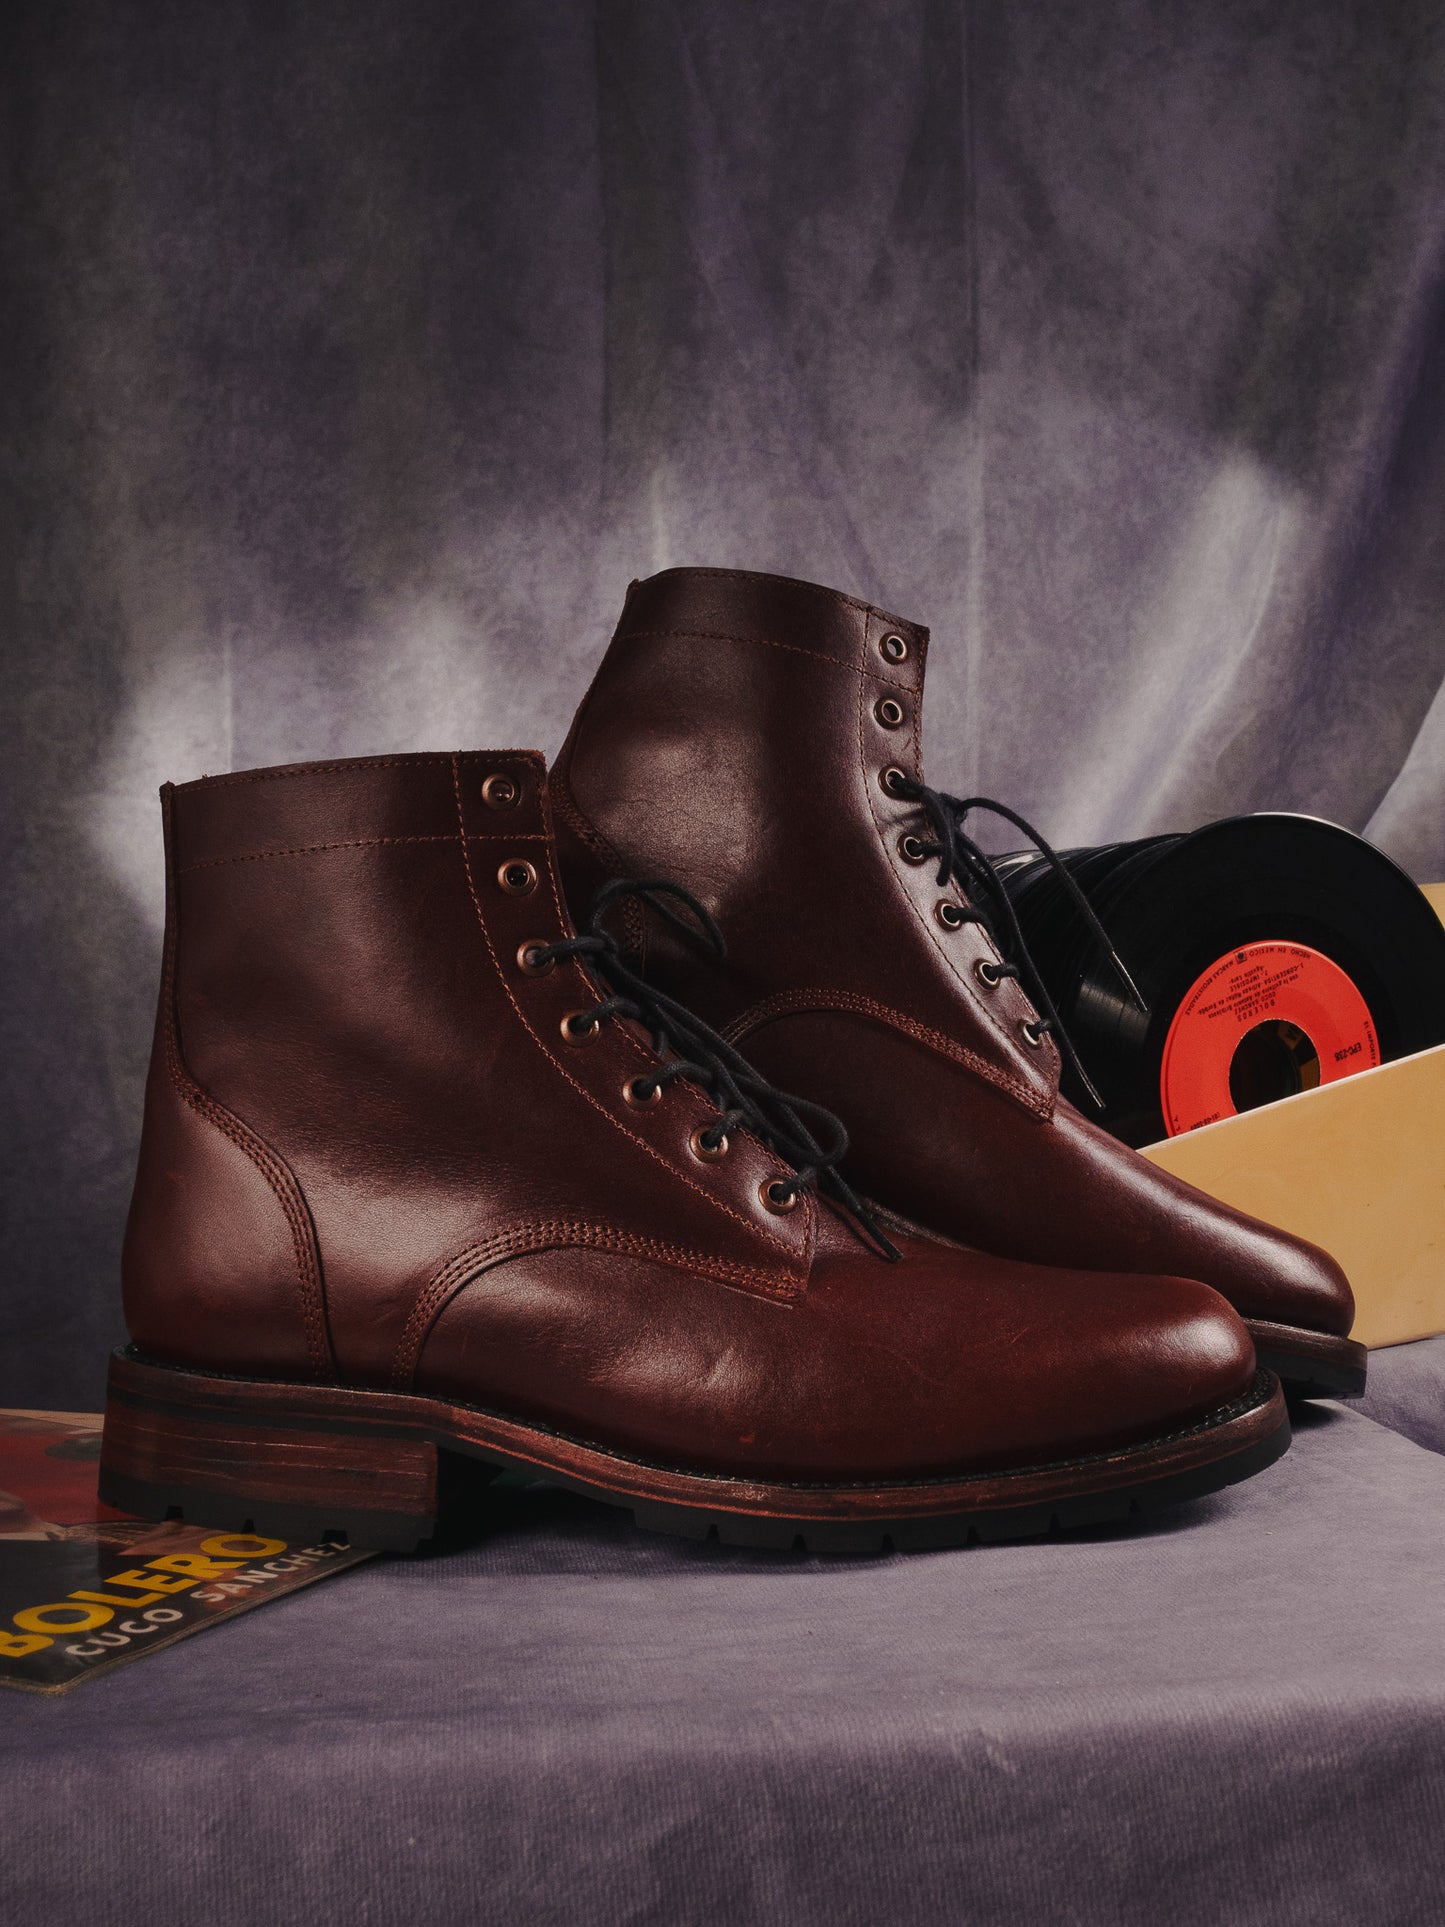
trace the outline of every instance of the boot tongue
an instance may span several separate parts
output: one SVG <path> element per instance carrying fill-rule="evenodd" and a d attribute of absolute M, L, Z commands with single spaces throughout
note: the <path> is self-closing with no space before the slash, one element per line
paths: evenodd
<path fill-rule="evenodd" d="M 899 1262 L 899 1252 L 837 1166 L 847 1151 L 848 1135 L 839 1118 L 824 1107 L 774 1086 L 727 1040 L 692 1011 L 638 974 L 607 922 L 611 909 L 633 900 L 717 962 L 727 954 L 723 934 L 704 905 L 686 889 L 667 879 L 613 879 L 598 890 L 588 919 L 578 935 L 543 948 L 549 958 L 572 956 L 585 961 L 614 994 L 597 1007 L 594 1023 L 606 1016 L 636 1021 L 648 1030 L 652 1047 L 662 1061 L 650 1081 L 655 1092 L 681 1076 L 702 1084 L 719 1107 L 712 1142 L 742 1126 L 791 1164 L 796 1177 L 781 1177 L 768 1188 L 770 1194 L 787 1192 L 792 1200 L 815 1184 L 851 1218 L 864 1237 L 887 1261 Z"/>

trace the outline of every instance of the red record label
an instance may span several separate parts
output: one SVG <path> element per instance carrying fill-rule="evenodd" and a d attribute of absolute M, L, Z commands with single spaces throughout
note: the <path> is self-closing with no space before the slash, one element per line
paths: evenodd
<path fill-rule="evenodd" d="M 1161 1110 L 1168 1135 L 1177 1135 L 1294 1092 L 1337 1080 L 1380 1063 L 1381 1055 L 1374 1023 L 1363 996 L 1347 973 L 1324 954 L 1296 943 L 1261 940 L 1220 957 L 1192 985 L 1172 1020 L 1164 1045 L 1160 1076 Z"/>

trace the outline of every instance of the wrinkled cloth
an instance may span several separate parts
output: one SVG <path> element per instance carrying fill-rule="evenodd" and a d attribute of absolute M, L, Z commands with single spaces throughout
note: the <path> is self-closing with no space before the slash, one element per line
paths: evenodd
<path fill-rule="evenodd" d="M 0 1404 L 93 1407 L 120 1324 L 116 1276 L 157 976 L 162 872 L 155 785 L 233 767 L 390 750 L 557 745 L 632 577 L 678 562 L 774 569 L 824 581 L 933 626 L 925 750 L 934 783 L 1006 797 L 1059 845 L 1183 828 L 1246 808 L 1310 809 L 1369 833 L 1421 879 L 1445 877 L 1445 16 L 1431 3 L 1108 5 L 694 0 L 353 0 L 343 8 L 9 0 L 0 70 L 5 377 L 0 386 L 1 1059 L 5 1091 Z M 499 1496 L 471 1550 L 368 1566 L 48 1702 L 0 1693 L 0 1921 L 97 1927 L 694 1923 L 1437 1927 L 1445 1911 L 1445 1497 L 1438 1346 L 1378 1354 L 1364 1411 L 1322 1408 L 1270 1473 L 1145 1531 L 907 1558 L 810 1561 L 646 1538 L 621 1514 L 545 1491 Z"/>
<path fill-rule="evenodd" d="M 1353 1402 L 1353 1408 L 1437 1453 L 1445 1453 L 1445 1337 L 1384 1348 L 1370 1354 L 1367 1391 L 1363 1398 Z"/>
<path fill-rule="evenodd" d="M 926 1555 L 837 1560 L 742 1552 L 641 1535 L 624 1514 L 550 1491 L 499 1494 L 480 1542 L 454 1555 L 367 1565 L 47 1702 L 0 1693 L 0 1783 L 5 1789 L 3 1919 L 20 1927 L 83 1919 L 95 1927 L 272 1927 L 276 1921 L 443 1927 L 692 1927 L 692 1923 L 1008 1927 L 1315 1927 L 1319 1921 L 1438 1927 L 1445 1879 L 1445 1459 L 1343 1406 L 1303 1419 L 1293 1452 L 1257 1479 L 1138 1530 Z"/>

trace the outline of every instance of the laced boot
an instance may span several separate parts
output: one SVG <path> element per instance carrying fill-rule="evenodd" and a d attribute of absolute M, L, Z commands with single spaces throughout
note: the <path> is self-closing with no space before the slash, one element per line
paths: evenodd
<path fill-rule="evenodd" d="M 721 923 L 729 949 L 720 963 L 678 946 L 665 928 L 646 932 L 646 973 L 724 1030 L 767 1073 L 840 1114 L 851 1136 L 850 1168 L 861 1190 L 968 1245 L 1012 1258 L 1099 1271 L 1179 1274 L 1209 1282 L 1247 1318 L 1261 1359 L 1300 1394 L 1350 1395 L 1364 1390 L 1365 1349 L 1349 1339 L 1354 1299 L 1340 1267 L 1321 1250 L 1233 1210 L 1166 1174 L 1091 1123 L 1058 1092 L 1064 1038 L 987 859 L 965 829 L 967 813 L 986 799 L 951 799 L 924 784 L 919 750 L 927 631 L 828 589 L 780 578 L 723 570 L 673 569 L 631 587 L 619 626 L 552 774 L 565 878 L 574 892 L 619 869 L 667 872 L 698 893 Z"/>
<path fill-rule="evenodd" d="M 633 1511 L 642 1524 L 746 1543 L 854 1548 L 1021 1535 L 1207 1491 L 1258 1470 L 1288 1442 L 1284 1402 L 1231 1308 L 1198 1282 L 1120 1276 L 1099 1280 L 977 1255 L 866 1211 L 838 1174 L 838 1121 L 771 1088 L 722 1038 L 633 974 L 610 927 L 631 905 L 715 951 L 718 933 L 688 894 L 658 883 L 618 883 L 579 934 L 569 921 L 557 878 L 543 759 L 509 753 L 391 757 L 218 776 L 163 792 L 169 884 L 163 980 L 123 1279 L 131 1345 L 113 1359 L 100 1484 L 108 1501 L 135 1513 L 406 1550 L 434 1531 L 440 1467 L 455 1455 L 539 1474 Z"/>

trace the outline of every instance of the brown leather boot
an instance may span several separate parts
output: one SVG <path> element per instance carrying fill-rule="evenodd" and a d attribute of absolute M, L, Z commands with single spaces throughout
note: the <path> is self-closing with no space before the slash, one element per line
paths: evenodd
<path fill-rule="evenodd" d="M 921 783 L 920 723 L 927 631 L 823 587 L 723 569 L 674 569 L 632 586 L 619 626 L 552 775 L 565 879 L 575 901 L 611 871 L 667 873 L 700 895 L 725 930 L 728 958 L 719 965 L 654 930 L 647 943 L 646 973 L 740 1043 L 766 1074 L 838 1112 L 850 1133 L 850 1170 L 862 1190 L 965 1243 L 1010 1258 L 1109 1272 L 1164 1272 L 1202 1279 L 1227 1296 L 1247 1319 L 1262 1360 L 1302 1394 L 1352 1395 L 1364 1389 L 1365 1349 L 1349 1339 L 1354 1300 L 1342 1271 L 1326 1253 L 1224 1206 L 1164 1173 L 1089 1122 L 1060 1095 L 1057 1044 L 946 862 L 939 882 L 944 803 Z"/>
<path fill-rule="evenodd" d="M 169 894 L 164 977 L 123 1277 L 132 1347 L 114 1358 L 101 1472 L 104 1496 L 130 1511 L 407 1548 L 433 1530 L 440 1449 L 536 1472 L 635 1511 L 643 1523 L 751 1543 L 848 1547 L 1019 1535 L 1213 1489 L 1260 1468 L 1288 1442 L 1283 1400 L 1230 1307 L 1194 1281 L 1079 1276 L 987 1258 L 867 1217 L 835 1174 L 836 1122 L 773 1092 L 703 1026 L 633 981 L 603 918 L 575 936 L 558 885 L 542 758 L 512 753 L 390 757 L 220 776 L 164 792 Z M 651 885 L 645 901 L 685 925 L 687 901 Z"/>

